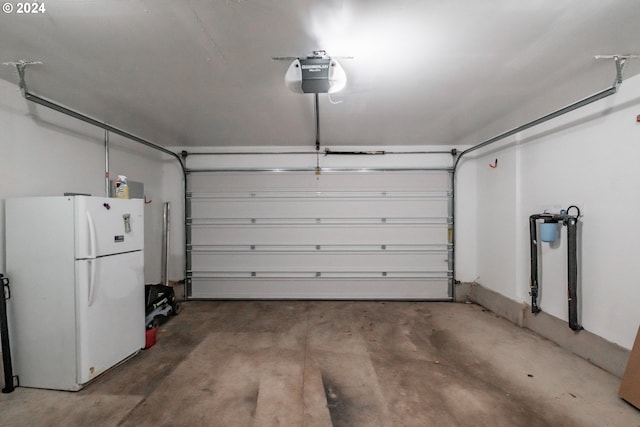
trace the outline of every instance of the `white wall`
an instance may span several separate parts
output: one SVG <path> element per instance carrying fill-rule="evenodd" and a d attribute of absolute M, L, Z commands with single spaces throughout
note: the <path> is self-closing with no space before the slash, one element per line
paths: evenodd
<path fill-rule="evenodd" d="M 528 217 L 549 208 L 552 212 L 576 203 L 582 210 L 580 285 L 581 322 L 586 329 L 630 350 L 640 322 L 640 289 L 637 265 L 640 252 L 640 201 L 638 185 L 640 181 L 640 123 L 635 122 L 640 110 L 640 75 L 626 80 L 617 94 L 522 133 L 495 146 L 489 147 L 476 158 L 464 161 L 462 169 L 475 165 L 477 170 L 474 178 L 459 182 L 462 191 L 477 192 L 478 214 L 478 280 L 481 284 L 510 298 L 529 303 L 529 242 Z M 567 267 L 566 226 L 559 244 L 543 244 L 540 305 L 543 310 L 562 319 L 567 320 L 566 281 Z M 499 162 L 496 169 L 488 167 L 497 158 Z"/>
<path fill-rule="evenodd" d="M 61 114 L 27 102 L 21 95 L 16 85 L 0 79 L 0 160 L 0 252 L 0 272 L 5 273 L 4 214 L 4 199 L 8 197 L 61 195 L 65 192 L 78 192 L 104 196 L 104 131 Z M 145 279 L 147 283 L 158 283 L 160 279 L 160 264 L 163 196 L 162 187 L 164 155 L 114 135 L 110 135 L 110 164 L 111 176 L 123 174 L 133 181 L 144 182 L 147 199 L 153 200 L 145 208 Z"/>

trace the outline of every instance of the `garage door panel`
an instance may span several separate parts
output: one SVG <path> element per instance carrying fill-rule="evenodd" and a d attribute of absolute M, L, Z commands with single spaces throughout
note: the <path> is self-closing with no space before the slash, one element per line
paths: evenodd
<path fill-rule="evenodd" d="M 318 177 L 308 173 L 213 173 L 190 175 L 188 183 L 187 295 L 192 298 L 317 298 L 447 299 L 451 297 L 452 285 L 450 230 L 451 226 L 451 177 L 449 171 L 398 172 L 334 173 Z"/>
<path fill-rule="evenodd" d="M 310 279 L 223 279 L 216 280 L 194 279 L 194 291 L 191 297 L 195 299 L 341 299 L 401 299 L 432 300 L 447 299 L 442 295 L 447 295 L 449 285 L 446 280 L 382 279 L 332 279 L 312 278 Z"/>
<path fill-rule="evenodd" d="M 373 200 L 367 199 L 355 200 L 343 199 L 291 200 L 277 199 L 273 200 L 265 199 L 254 200 L 250 199 L 239 200 L 235 199 L 195 200 L 192 207 L 192 216 L 202 218 L 325 218 L 375 218 L 424 216 L 424 212 L 429 212 L 431 216 L 440 217 L 446 217 L 448 212 L 448 205 L 446 200 L 404 200 L 400 199 L 384 200 Z"/>
<path fill-rule="evenodd" d="M 222 192 L 238 191 L 243 192 L 259 192 L 267 188 L 283 191 L 334 191 L 353 192 L 370 190 L 401 191 L 434 191 L 445 190 L 450 187 L 450 178 L 448 173 L 437 171 L 393 171 L 389 173 L 346 173 L 336 172 L 324 174 L 319 179 L 316 175 L 305 172 L 271 173 L 250 172 L 238 173 L 222 173 L 210 172 L 191 174 L 189 178 L 189 190 L 195 193 Z"/>
<path fill-rule="evenodd" d="M 335 226 L 311 225 L 296 226 L 259 226 L 255 225 L 237 226 L 208 226 L 194 227 L 192 242 L 193 246 L 220 245 L 272 245 L 276 244 L 291 245 L 305 244 L 318 245 L 324 245 L 352 243 L 386 245 L 399 244 L 420 244 L 426 242 L 447 242 L 447 225 L 405 225 L 397 226 L 386 224 L 382 224 L 370 226 Z"/>
<path fill-rule="evenodd" d="M 396 271 L 414 272 L 439 270 L 443 272 L 447 271 L 447 258 L 446 253 L 429 253 L 401 252 L 390 254 L 385 253 L 347 252 L 328 252 L 330 253 L 308 251 L 303 253 L 297 252 L 256 253 L 250 252 L 226 253 L 193 253 L 193 268 L 199 271 L 252 272 L 274 271 L 279 272 L 360 272 L 375 271 L 379 272 Z"/>

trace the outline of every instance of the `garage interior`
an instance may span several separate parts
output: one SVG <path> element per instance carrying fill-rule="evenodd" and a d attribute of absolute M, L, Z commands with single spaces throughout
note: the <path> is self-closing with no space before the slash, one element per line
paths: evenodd
<path fill-rule="evenodd" d="M 640 5 L 629 1 L 401 1 L 163 1 L 58 1 L 29 3 L 5 2 L 0 18 L 0 117 L 4 179 L 0 184 L 0 269 L 13 293 L 6 292 L 10 337 L 21 327 L 11 320 L 20 284 L 13 274 L 5 201 L 20 197 L 83 194 L 107 198 L 116 176 L 127 175 L 133 198 L 144 199 L 144 284 L 171 284 L 179 296 L 181 311 L 156 327 L 156 344 L 94 379 L 76 393 L 20 386 L 17 371 L 14 391 L 0 395 L 1 425 L 557 425 L 640 425 L 640 411 L 618 395 L 621 381 L 640 382 L 625 375 L 640 322 L 635 255 L 640 254 L 637 194 L 640 116 L 640 37 L 636 35 Z"/>

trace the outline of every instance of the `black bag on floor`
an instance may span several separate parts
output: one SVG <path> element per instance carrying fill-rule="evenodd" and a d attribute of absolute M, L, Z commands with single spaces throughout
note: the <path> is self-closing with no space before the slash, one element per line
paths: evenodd
<path fill-rule="evenodd" d="M 157 284 L 159 285 L 145 285 L 145 295 L 146 307 L 145 311 L 146 315 L 146 326 L 157 326 L 165 322 L 170 315 L 177 315 L 180 308 L 178 303 L 176 300 L 173 287 Z"/>

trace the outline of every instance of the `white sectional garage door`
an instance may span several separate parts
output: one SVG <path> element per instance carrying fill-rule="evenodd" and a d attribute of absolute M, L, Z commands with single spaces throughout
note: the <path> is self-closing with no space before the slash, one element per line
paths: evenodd
<path fill-rule="evenodd" d="M 449 242 L 451 199 L 451 179 L 448 171 L 330 172 L 317 176 L 310 172 L 207 172 L 191 173 L 188 180 L 187 211 L 187 296 L 193 299 L 447 299 L 451 297 L 451 246 Z"/>

